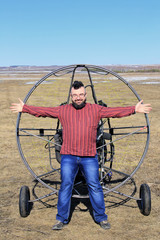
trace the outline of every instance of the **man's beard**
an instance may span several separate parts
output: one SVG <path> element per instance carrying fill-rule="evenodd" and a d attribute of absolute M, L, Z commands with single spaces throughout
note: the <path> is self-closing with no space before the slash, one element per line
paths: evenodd
<path fill-rule="evenodd" d="M 74 108 L 78 110 L 79 109 L 83 109 L 81 108 L 85 107 L 86 103 L 86 99 L 79 105 L 72 101 L 72 104 Z"/>

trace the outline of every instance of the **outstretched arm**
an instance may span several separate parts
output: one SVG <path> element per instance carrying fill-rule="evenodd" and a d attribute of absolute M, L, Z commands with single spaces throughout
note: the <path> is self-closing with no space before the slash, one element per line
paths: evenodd
<path fill-rule="evenodd" d="M 12 112 L 16 113 L 20 112 L 27 113 L 36 117 L 46 117 L 57 118 L 59 117 L 60 107 L 61 106 L 55 107 L 43 107 L 31 106 L 24 104 L 24 103 L 19 97 L 19 103 L 12 103 L 10 108 Z"/>
<path fill-rule="evenodd" d="M 143 104 L 143 100 L 142 100 L 138 102 L 135 107 L 135 112 L 138 113 L 149 113 L 152 109 L 150 104 Z"/>
<path fill-rule="evenodd" d="M 18 101 L 19 99 L 19 103 L 12 103 L 10 109 L 13 111 L 11 112 L 17 113 L 18 112 L 22 112 L 23 107 L 24 105 L 24 103 L 19 97 Z"/>

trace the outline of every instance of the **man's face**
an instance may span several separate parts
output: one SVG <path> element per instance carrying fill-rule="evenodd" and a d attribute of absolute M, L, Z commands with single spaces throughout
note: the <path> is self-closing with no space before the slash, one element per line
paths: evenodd
<path fill-rule="evenodd" d="M 86 99 L 86 97 L 87 95 L 84 87 L 78 88 L 80 89 L 74 89 L 72 86 L 71 92 L 71 96 L 72 102 L 78 105 L 81 105 Z"/>

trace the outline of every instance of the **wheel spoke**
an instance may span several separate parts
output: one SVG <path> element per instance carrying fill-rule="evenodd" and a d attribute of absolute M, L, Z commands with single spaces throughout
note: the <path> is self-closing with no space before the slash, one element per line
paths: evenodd
<path fill-rule="evenodd" d="M 61 147 L 61 145 L 54 142 L 50 140 L 44 138 L 40 136 L 27 131 L 28 130 L 20 129 L 20 131 L 27 134 L 28 135 L 20 135 L 23 136 L 32 136 L 45 141 L 47 142 L 55 145 Z M 31 130 L 33 130 L 32 128 Z M 44 134 L 43 136 L 45 136 Z M 46 136 L 48 136 L 47 134 Z M 53 138 L 53 135 L 52 136 Z"/>
<path fill-rule="evenodd" d="M 122 139 L 134 134 L 135 134 L 147 128 L 146 126 L 142 127 L 141 128 L 137 130 L 122 136 L 123 137 L 120 137 L 114 140 L 109 142 L 109 143 L 104 144 L 96 148 L 97 149 L 103 148 L 103 147 L 111 144 Z"/>

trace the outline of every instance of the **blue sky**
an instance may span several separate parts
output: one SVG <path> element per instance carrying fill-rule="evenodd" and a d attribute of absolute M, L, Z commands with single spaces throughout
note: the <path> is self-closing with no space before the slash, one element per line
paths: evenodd
<path fill-rule="evenodd" d="M 160 0 L 6 0 L 2 0 L 0 6 L 0 66 L 21 65 L 35 65 L 39 66 L 56 65 L 83 64 L 105 65 L 110 64 L 160 64 Z"/>

